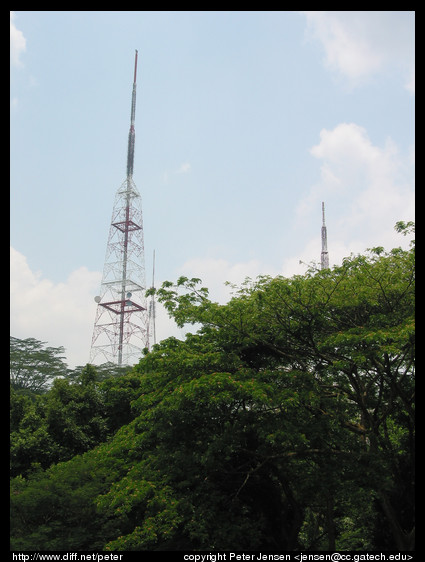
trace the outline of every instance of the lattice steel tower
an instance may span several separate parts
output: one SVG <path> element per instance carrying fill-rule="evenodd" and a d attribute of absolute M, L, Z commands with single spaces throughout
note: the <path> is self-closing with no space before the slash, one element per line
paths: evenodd
<path fill-rule="evenodd" d="M 120 365 L 133 365 L 141 358 L 143 348 L 149 347 L 149 317 L 145 294 L 146 289 L 145 276 L 144 241 L 141 198 L 133 180 L 133 168 L 134 160 L 137 57 L 137 49 L 135 53 L 134 78 L 132 93 L 130 129 L 128 139 L 127 164 L 127 174 L 126 178 L 116 193 L 113 209 L 100 292 L 95 298 L 97 308 L 91 346 L 90 363 L 112 362 Z"/>
<path fill-rule="evenodd" d="M 321 262 L 321 270 L 329 268 L 329 256 L 327 246 L 327 229 L 325 223 L 325 206 L 323 201 L 322 204 L 322 220 L 321 237 L 322 241 Z"/>

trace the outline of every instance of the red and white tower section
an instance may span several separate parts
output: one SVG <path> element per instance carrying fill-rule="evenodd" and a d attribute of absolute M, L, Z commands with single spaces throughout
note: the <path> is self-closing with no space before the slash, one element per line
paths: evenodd
<path fill-rule="evenodd" d="M 97 308 L 91 346 L 90 362 L 94 364 L 109 362 L 122 366 L 136 364 L 141 357 L 143 348 L 149 348 L 149 316 L 145 294 L 146 290 L 145 273 L 144 241 L 141 197 L 133 180 L 133 173 L 135 138 L 135 127 L 137 56 L 136 50 L 132 96 L 130 129 L 128 140 L 127 165 L 127 176 L 115 196 L 100 292 L 95 298 Z"/>

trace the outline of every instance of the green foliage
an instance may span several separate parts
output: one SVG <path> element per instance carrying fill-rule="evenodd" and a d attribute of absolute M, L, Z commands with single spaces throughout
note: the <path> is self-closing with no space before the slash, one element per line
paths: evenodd
<path fill-rule="evenodd" d="M 55 379 L 50 389 L 42 395 L 28 396 L 11 388 L 10 410 L 11 422 L 11 451 L 10 455 L 12 476 L 28 474 L 34 465 L 46 468 L 54 463 L 71 459 L 75 455 L 80 454 L 91 449 L 108 438 L 119 428 L 133 419 L 130 403 L 138 394 L 139 380 L 133 375 L 113 376 L 106 378 L 104 370 L 99 377 L 97 369 L 90 364 L 81 369 L 72 377 Z M 98 383 L 98 378 L 104 379 Z"/>
<path fill-rule="evenodd" d="M 119 366 L 116 364 L 109 362 L 98 365 L 97 364 L 95 368 L 96 374 L 96 381 L 101 382 L 109 380 L 112 378 L 118 378 L 124 376 L 130 372 L 131 368 L 127 366 Z M 82 373 L 87 367 L 87 365 L 83 366 L 78 366 L 73 369 L 68 371 L 67 379 L 73 382 L 80 380 Z"/>
<path fill-rule="evenodd" d="M 23 549 L 190 550 L 409 550 L 413 549 L 414 337 L 414 251 L 372 249 L 364 256 L 349 256 L 341 266 L 290 278 L 264 277 L 247 281 L 225 306 L 212 302 L 198 279 L 180 278 L 175 285 L 166 281 L 156 295 L 179 325 L 193 324 L 201 328 L 181 341 L 170 337 L 144 356 L 130 374 L 98 383 L 89 369 L 75 386 L 66 381 L 55 381 L 41 421 L 36 402 L 31 413 L 23 396 L 14 396 L 13 426 L 17 432 L 26 428 L 50 447 L 61 447 L 61 454 L 89 451 L 66 462 L 12 481 L 12 526 L 15 548 Z M 412 228 L 409 223 L 396 226 L 403 234 Z M 47 440 L 57 430 L 52 443 Z"/>
<path fill-rule="evenodd" d="M 11 473 L 13 477 L 19 474 L 27 474 L 33 465 L 38 465 L 44 468 L 48 467 L 52 462 L 58 458 L 58 446 L 51 435 L 49 434 L 42 406 L 40 400 L 32 401 L 28 396 L 17 393 L 12 387 L 10 397 L 10 455 Z"/>
<path fill-rule="evenodd" d="M 10 382 L 13 389 L 25 392 L 29 394 L 45 392 L 54 378 L 63 376 L 66 372 L 66 365 L 63 360 L 64 348 L 45 347 L 45 343 L 32 338 L 28 338 L 23 340 L 10 336 Z"/>
<path fill-rule="evenodd" d="M 68 463 L 61 463 L 50 468 L 48 472 L 35 471 L 26 480 L 20 476 L 13 479 L 11 485 L 11 550 L 97 550 L 102 548 L 108 532 L 116 533 L 120 530 L 97 513 L 92 498 L 103 492 L 108 487 L 111 474 L 97 463 L 93 455 L 88 454 L 84 456 L 76 456 Z"/>
<path fill-rule="evenodd" d="M 87 370 L 83 371 L 80 384 L 72 384 L 65 380 L 56 379 L 45 403 L 45 410 L 46 422 L 49 433 L 60 446 L 60 458 L 63 460 L 86 451 L 104 440 L 107 435 L 107 426 L 105 417 L 103 397 L 98 387 L 95 383 L 95 372 L 92 367 L 88 366 Z"/>
<path fill-rule="evenodd" d="M 129 423 L 133 420 L 136 415 L 132 408 L 132 403 L 140 394 L 140 377 L 135 373 L 132 372 L 125 375 L 109 377 L 102 382 L 100 386 L 103 398 L 107 425 L 109 433 L 113 433 L 123 426 Z"/>

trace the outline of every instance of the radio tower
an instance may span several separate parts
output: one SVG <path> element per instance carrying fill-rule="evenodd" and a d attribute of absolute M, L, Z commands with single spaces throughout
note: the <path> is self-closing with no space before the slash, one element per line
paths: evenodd
<path fill-rule="evenodd" d="M 141 358 L 143 348 L 149 347 L 149 318 L 145 294 L 146 289 L 145 276 L 144 243 L 141 198 L 133 180 L 133 167 L 134 161 L 137 57 L 138 53 L 136 49 L 135 54 L 134 76 L 132 94 L 130 127 L 128 139 L 127 164 L 127 174 L 126 178 L 116 193 L 113 209 L 100 292 L 95 298 L 97 308 L 91 346 L 90 363 L 112 362 L 120 366 L 135 364 Z"/>
<path fill-rule="evenodd" d="M 156 309 L 155 296 L 153 293 L 151 300 L 149 304 L 149 326 L 152 327 L 151 334 L 148 334 L 153 337 L 153 345 L 157 344 L 156 343 Z M 156 288 L 155 287 L 155 249 L 153 255 L 153 264 L 152 285 L 152 289 Z"/>
<path fill-rule="evenodd" d="M 321 262 L 321 270 L 329 268 L 329 257 L 327 247 L 327 229 L 325 223 L 325 209 L 324 202 L 322 202 L 322 220 L 321 237 L 322 241 Z"/>

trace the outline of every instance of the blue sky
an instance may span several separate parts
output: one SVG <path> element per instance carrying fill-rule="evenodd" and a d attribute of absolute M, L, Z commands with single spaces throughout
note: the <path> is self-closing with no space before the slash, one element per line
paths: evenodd
<path fill-rule="evenodd" d="M 99 289 L 114 195 L 124 179 L 135 48 L 139 51 L 134 179 L 143 199 L 146 266 L 148 282 L 156 249 L 156 281 L 174 280 L 180 275 L 201 277 L 215 299 L 224 301 L 228 294 L 223 281 L 240 282 L 247 276 L 303 273 L 310 261 L 320 262 L 321 201 L 325 200 L 330 264 L 339 263 L 345 255 L 379 245 L 389 248 L 407 243 L 393 231 L 395 221 L 414 219 L 414 11 L 351 12 L 79 12 L 19 11 L 11 13 L 11 185 L 10 232 L 11 254 L 11 334 L 17 337 L 33 337 L 65 348 L 70 367 L 88 360 L 95 310 L 93 298 Z M 160 338 L 179 333 L 159 310 L 157 332 Z"/>

